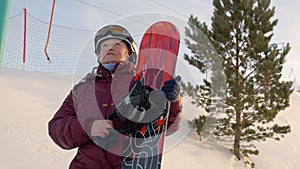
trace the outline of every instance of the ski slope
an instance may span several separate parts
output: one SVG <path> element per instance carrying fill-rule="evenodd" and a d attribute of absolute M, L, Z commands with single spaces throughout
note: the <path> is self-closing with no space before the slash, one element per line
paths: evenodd
<path fill-rule="evenodd" d="M 66 169 L 77 151 L 75 150 L 63 150 L 54 144 L 48 135 L 47 123 L 59 107 L 64 99 L 67 95 L 72 87 L 72 77 L 50 73 L 32 72 L 2 68 L 0 75 L 0 94 L 1 98 L 0 107 L 0 143 L 2 152 L 0 156 L 0 169 L 16 169 L 20 168 L 27 169 Z M 166 150 L 163 161 L 163 169 L 181 169 L 185 168 L 192 169 L 244 169 L 243 163 L 237 161 L 227 148 L 217 143 L 201 143 L 197 137 L 187 124 L 187 120 L 195 117 L 197 110 L 190 105 L 188 100 L 184 99 L 183 123 L 180 130 L 174 135 L 167 138 L 166 143 Z M 252 156 L 251 160 L 256 163 L 256 169 L 300 169 L 300 117 L 298 112 L 300 111 L 300 93 L 294 92 L 291 97 L 291 106 L 279 115 L 277 120 L 291 125 L 292 132 L 287 135 L 280 142 L 271 140 L 257 144 L 260 151 L 259 156 Z"/>

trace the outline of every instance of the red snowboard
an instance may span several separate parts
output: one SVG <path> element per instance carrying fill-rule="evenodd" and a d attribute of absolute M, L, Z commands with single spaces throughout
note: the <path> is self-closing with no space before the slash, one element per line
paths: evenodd
<path fill-rule="evenodd" d="M 147 29 L 143 36 L 140 46 L 138 55 L 137 72 L 136 80 L 141 80 L 145 86 L 148 86 L 156 90 L 160 89 L 163 83 L 167 80 L 174 78 L 178 52 L 179 51 L 180 37 L 179 32 L 175 26 L 171 23 L 166 21 L 162 21 L 153 24 Z M 152 122 L 147 125 L 143 126 L 141 130 L 131 134 L 127 138 L 124 150 L 125 159 L 122 164 L 122 169 L 159 169 L 161 166 L 163 147 L 167 124 L 169 111 L 169 103 L 166 103 L 166 108 L 163 114 L 159 119 Z"/>

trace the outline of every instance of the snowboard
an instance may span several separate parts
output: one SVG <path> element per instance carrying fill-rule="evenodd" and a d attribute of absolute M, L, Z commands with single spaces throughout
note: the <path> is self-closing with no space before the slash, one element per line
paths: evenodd
<path fill-rule="evenodd" d="M 137 73 L 135 77 L 135 81 L 140 81 L 142 85 L 157 91 L 161 88 L 164 82 L 174 78 L 175 71 L 180 42 L 180 37 L 179 32 L 175 26 L 171 22 L 165 21 L 161 21 L 153 24 L 145 31 L 140 44 L 137 63 Z M 140 129 L 130 133 L 126 137 L 123 154 L 124 158 L 121 169 L 160 169 L 162 160 L 164 142 L 167 128 L 168 117 L 170 105 L 169 101 L 166 101 L 162 114 L 155 120 L 143 125 Z"/>

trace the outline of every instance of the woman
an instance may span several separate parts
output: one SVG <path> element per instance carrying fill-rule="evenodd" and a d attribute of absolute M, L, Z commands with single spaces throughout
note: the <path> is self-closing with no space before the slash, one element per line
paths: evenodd
<path fill-rule="evenodd" d="M 99 66 L 91 73 L 86 76 L 81 82 L 74 87 L 52 119 L 49 122 L 48 127 L 50 136 L 57 145 L 64 149 L 71 149 L 78 148 L 78 152 L 72 161 L 69 167 L 71 169 L 120 169 L 123 158 L 122 155 L 123 145 L 125 137 L 121 134 L 117 135 L 111 147 L 100 147 L 95 144 L 95 138 L 100 138 L 104 140 L 113 130 L 117 131 L 125 126 L 118 117 L 111 119 L 107 119 L 116 108 L 116 106 L 132 88 L 134 82 L 135 68 L 135 62 L 136 56 L 134 46 L 134 42 L 128 31 L 124 28 L 118 25 L 109 25 L 102 28 L 96 33 L 95 40 L 95 52 L 98 57 Z M 172 100 L 169 117 L 168 130 L 169 134 L 174 132 L 179 128 L 181 111 L 182 107 L 181 102 L 179 85 L 173 79 L 165 83 L 163 90 L 168 99 Z"/>

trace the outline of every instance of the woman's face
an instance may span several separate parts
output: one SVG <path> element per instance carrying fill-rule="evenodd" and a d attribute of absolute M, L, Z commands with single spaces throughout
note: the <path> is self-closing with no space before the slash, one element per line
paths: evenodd
<path fill-rule="evenodd" d="M 125 61 L 128 57 L 128 49 L 126 43 L 121 40 L 117 39 L 106 39 L 108 40 L 104 40 L 99 46 L 98 55 L 98 61 L 103 64 L 108 63 L 116 63 L 121 61 Z"/>

